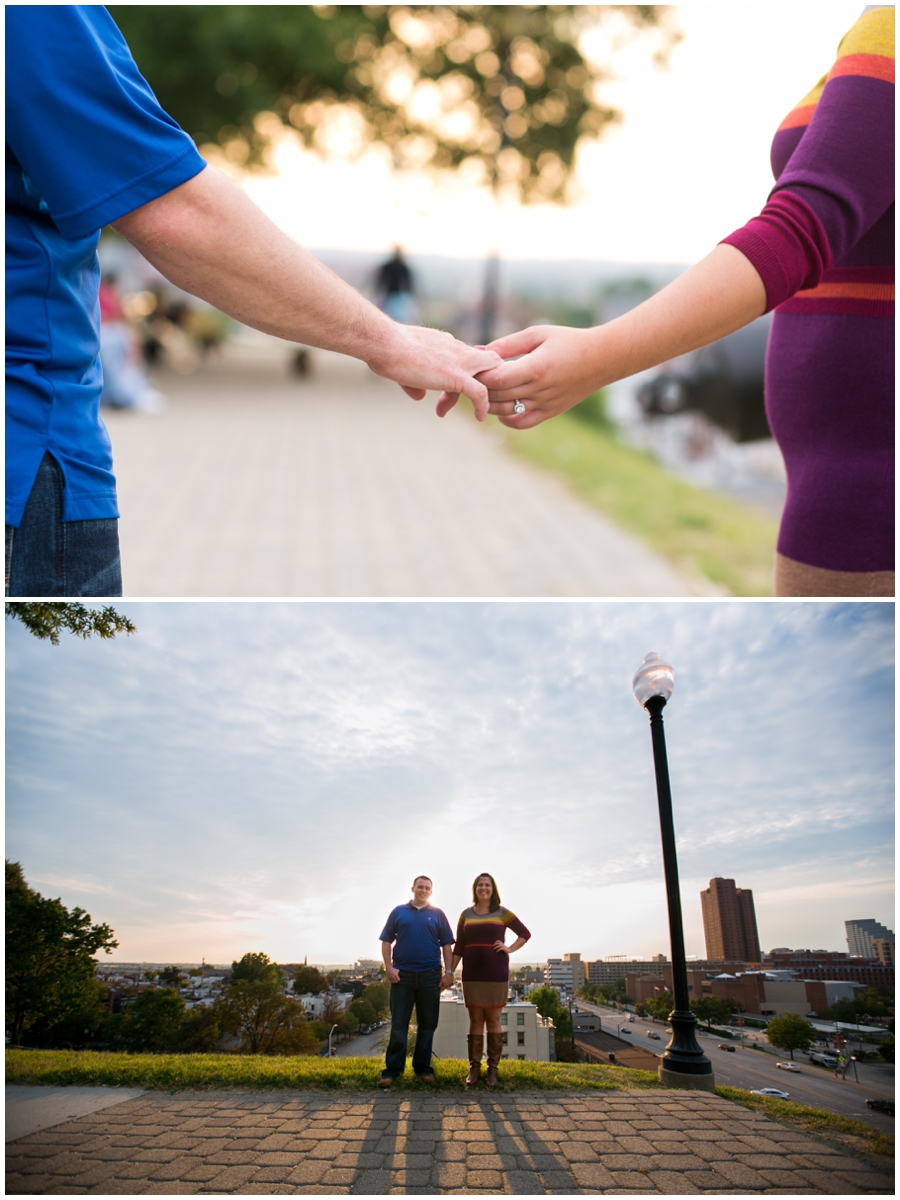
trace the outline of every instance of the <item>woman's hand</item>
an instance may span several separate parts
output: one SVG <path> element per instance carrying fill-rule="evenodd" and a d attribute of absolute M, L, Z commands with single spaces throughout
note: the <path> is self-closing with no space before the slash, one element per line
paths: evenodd
<path fill-rule="evenodd" d="M 478 379 L 489 388 L 489 412 L 510 428 L 527 429 L 567 410 L 583 400 L 605 382 L 601 375 L 599 342 L 601 335 L 599 330 L 551 326 L 537 326 L 495 341 L 488 347 L 507 359 L 516 359 L 480 373 Z M 525 405 L 525 410 L 517 415 L 513 409 L 516 402 Z"/>
<path fill-rule="evenodd" d="M 493 947 L 495 952 L 509 954 L 509 949 L 503 941 L 499 940 L 494 943 Z"/>

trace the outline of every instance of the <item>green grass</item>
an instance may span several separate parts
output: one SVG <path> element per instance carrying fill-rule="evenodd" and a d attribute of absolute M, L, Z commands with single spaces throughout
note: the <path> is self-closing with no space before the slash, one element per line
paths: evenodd
<path fill-rule="evenodd" d="M 590 412 L 585 419 L 573 410 L 524 432 L 504 430 L 505 445 L 521 456 L 564 479 L 579 497 L 611 518 L 618 526 L 635 535 L 676 567 L 696 576 L 700 575 L 731 594 L 741 596 L 771 596 L 777 521 L 723 495 L 691 487 L 662 468 L 647 454 L 617 442 L 614 430 Z M 583 403 L 590 406 L 594 396 Z"/>
<path fill-rule="evenodd" d="M 772 1097 L 758 1096 L 739 1088 L 723 1086 L 716 1088 L 716 1093 L 749 1109 L 760 1112 L 781 1123 L 801 1128 L 809 1132 L 830 1136 L 857 1151 L 861 1150 L 879 1157 L 894 1158 L 894 1136 L 858 1120 L 842 1116 L 816 1107 L 806 1106 Z"/>
<path fill-rule="evenodd" d="M 169 1055 L 27 1050 L 8 1050 L 6 1057 L 6 1083 L 25 1084 L 138 1087 L 147 1089 L 218 1088 L 369 1090 L 375 1087 L 382 1070 L 382 1060 L 369 1057 L 351 1058 L 278 1057 L 227 1055 Z M 589 1089 L 658 1088 L 660 1084 L 654 1072 L 624 1068 L 578 1064 L 517 1062 L 502 1063 L 500 1090 L 560 1091 Z M 464 1060 L 446 1060 L 436 1065 L 437 1090 L 463 1092 L 468 1065 Z M 409 1070 L 395 1088 L 423 1089 Z"/>

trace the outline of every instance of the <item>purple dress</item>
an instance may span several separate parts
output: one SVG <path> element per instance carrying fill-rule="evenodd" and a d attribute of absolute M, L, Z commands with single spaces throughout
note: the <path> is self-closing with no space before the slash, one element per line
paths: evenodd
<path fill-rule="evenodd" d="M 894 540 L 894 428 L 893 327 L 894 299 L 894 7 L 879 7 L 864 13 L 843 39 L 831 71 L 787 116 L 774 136 L 771 157 L 777 183 L 762 213 L 723 241 L 741 250 L 759 272 L 767 292 L 767 311 L 775 309 L 766 362 L 766 405 L 771 429 L 785 459 L 789 486 L 778 541 L 778 553 L 795 562 L 832 571 L 860 573 L 893 571 Z"/>
<path fill-rule="evenodd" d="M 462 958 L 462 980 L 464 999 L 467 1006 L 501 1008 L 508 1000 L 509 956 L 494 949 L 494 942 L 505 941 L 507 929 L 527 941 L 531 936 L 529 931 L 513 912 L 502 906 L 486 914 L 478 914 L 473 906 L 463 911 L 459 918 L 454 953 Z"/>

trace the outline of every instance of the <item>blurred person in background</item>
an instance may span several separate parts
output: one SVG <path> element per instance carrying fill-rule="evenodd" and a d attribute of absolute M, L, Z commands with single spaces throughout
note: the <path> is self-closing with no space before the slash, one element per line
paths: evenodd
<path fill-rule="evenodd" d="M 894 6 L 869 5 L 841 42 L 834 66 L 783 120 L 774 137 L 771 158 L 776 183 L 762 212 L 719 244 L 711 254 L 645 303 L 603 326 L 586 330 L 541 325 L 495 341 L 489 346 L 511 362 L 480 377 L 491 389 L 490 411 L 510 428 L 527 429 L 570 408 L 598 389 L 721 338 L 775 309 L 768 347 L 765 390 L 769 424 L 785 460 L 789 485 L 775 560 L 775 594 L 781 596 L 894 596 L 894 385 L 893 362 L 894 261 Z M 456 402 L 452 394 L 439 398 L 440 415 Z"/>
<path fill-rule="evenodd" d="M 121 596 L 116 489 L 109 438 L 99 414 L 101 392 L 98 241 L 101 228 L 111 223 L 168 280 L 241 322 L 285 340 L 333 350 L 359 358 L 418 401 L 429 389 L 463 391 L 473 400 L 480 420 L 487 415 L 487 390 L 474 376 L 501 361 L 494 352 L 472 349 L 443 332 L 396 324 L 334 275 L 270 222 L 237 185 L 205 163 L 190 137 L 161 109 L 108 12 L 101 6 L 10 6 L 6 10 L 6 233 L 7 238 L 6 381 L 6 595 L 11 596 Z"/>
<path fill-rule="evenodd" d="M 402 247 L 396 244 L 392 257 L 381 264 L 376 274 L 375 283 L 378 308 L 394 320 L 404 324 L 414 324 L 417 316 L 416 311 L 414 277 L 404 257 Z"/>
<path fill-rule="evenodd" d="M 101 404 L 118 409 L 129 409 L 146 413 L 159 413 L 164 406 L 165 396 L 150 385 L 144 372 L 141 351 L 134 330 L 126 318 L 118 292 L 116 275 L 110 273 L 102 276 L 99 289 L 99 301 L 101 322 L 100 339 L 100 359 L 102 371 Z"/>

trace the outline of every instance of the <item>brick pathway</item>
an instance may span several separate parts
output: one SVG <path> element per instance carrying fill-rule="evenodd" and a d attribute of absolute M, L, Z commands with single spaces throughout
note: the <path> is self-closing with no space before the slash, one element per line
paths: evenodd
<path fill-rule="evenodd" d="M 331 1096 L 321 1093 L 151 1093 L 7 1144 L 7 1194 L 599 1194 L 893 1194 L 892 1173 L 714 1096 L 694 1093 L 626 1091 L 600 1094 L 507 1094 L 470 1097 L 410 1094 Z"/>
<path fill-rule="evenodd" d="M 433 415 L 433 398 L 419 406 L 357 361 L 316 351 L 314 376 L 304 381 L 287 374 L 285 349 L 234 347 L 189 378 L 171 371 L 156 380 L 171 402 L 158 417 L 106 411 L 119 483 L 124 588 L 127 596 L 681 596 L 713 593 L 712 584 L 684 579 L 667 563 L 568 492 L 561 483 L 508 453 L 496 433 L 479 427 L 470 414 L 455 410 L 443 423 Z"/>

